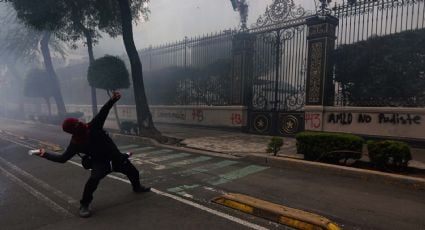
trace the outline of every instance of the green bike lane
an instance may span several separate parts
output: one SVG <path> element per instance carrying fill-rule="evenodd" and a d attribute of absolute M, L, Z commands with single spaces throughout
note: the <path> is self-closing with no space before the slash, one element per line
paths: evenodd
<path fill-rule="evenodd" d="M 425 208 L 425 201 L 420 198 L 425 194 L 423 190 L 407 189 L 403 187 L 382 182 L 363 180 L 340 175 L 325 170 L 313 171 L 290 167 L 278 168 L 272 168 L 229 156 L 220 157 L 154 146 L 146 146 L 136 150 L 140 146 L 126 146 L 130 142 L 121 144 L 124 151 L 136 148 L 135 153 L 132 158 L 133 163 L 143 172 L 143 181 L 149 185 L 153 185 L 173 194 L 202 203 L 209 203 L 213 198 L 228 193 L 240 193 L 270 201 L 276 204 L 280 204 L 318 214 L 328 218 L 335 222 L 344 229 L 420 229 L 425 227 L 425 221 L 421 219 L 421 210 Z"/>

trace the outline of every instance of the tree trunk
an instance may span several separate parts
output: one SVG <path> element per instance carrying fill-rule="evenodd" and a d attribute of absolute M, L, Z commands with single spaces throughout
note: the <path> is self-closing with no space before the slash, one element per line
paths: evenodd
<path fill-rule="evenodd" d="M 86 38 L 88 52 L 89 56 L 89 61 L 91 65 L 95 60 L 94 58 L 93 47 L 93 42 L 92 37 L 90 32 L 83 24 L 79 23 L 79 25 L 84 34 Z M 98 112 L 97 105 L 97 101 L 96 88 L 91 86 L 91 94 L 92 104 L 92 108 L 93 118 Z"/>
<path fill-rule="evenodd" d="M 137 119 L 139 131 L 139 134 L 145 134 L 143 135 L 153 136 L 160 135 L 159 131 L 155 128 L 149 108 L 145 92 L 143 78 L 142 65 L 134 42 L 132 26 L 132 17 L 130 7 L 129 0 L 117 0 L 119 4 L 121 15 L 122 28 L 123 38 L 124 45 L 131 64 L 131 69 L 134 91 L 136 105 Z"/>
<path fill-rule="evenodd" d="M 52 116 L 51 109 L 50 98 L 48 97 L 46 97 L 44 98 L 48 109 L 48 114 L 50 118 Z"/>
<path fill-rule="evenodd" d="M 54 70 L 52 62 L 49 48 L 48 44 L 51 36 L 51 32 L 49 31 L 45 31 L 42 38 L 40 42 L 44 63 L 46 70 L 50 79 L 53 83 L 54 86 L 53 89 L 54 90 L 53 95 L 54 98 L 57 106 L 59 116 L 60 115 L 64 115 L 66 112 L 66 110 L 63 99 L 58 80 L 55 70 Z"/>

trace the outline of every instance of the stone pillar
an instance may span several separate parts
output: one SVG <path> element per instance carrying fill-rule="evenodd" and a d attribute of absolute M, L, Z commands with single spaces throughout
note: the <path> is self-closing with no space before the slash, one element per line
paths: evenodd
<path fill-rule="evenodd" d="M 338 23 L 338 19 L 332 16 L 318 16 L 307 19 L 308 30 L 308 34 L 307 38 L 308 42 L 307 82 L 306 90 L 306 105 L 319 105 L 324 106 L 333 105 L 334 97 L 334 86 L 332 77 L 333 69 L 333 52 L 335 48 L 335 30 Z"/>
<path fill-rule="evenodd" d="M 231 85 L 231 103 L 234 105 L 243 105 L 248 106 L 250 99 L 252 96 L 252 90 L 251 83 L 252 79 L 253 61 L 254 45 L 255 37 L 247 32 L 242 32 L 234 35 L 232 43 L 233 74 Z"/>
<path fill-rule="evenodd" d="M 333 52 L 335 48 L 335 30 L 338 23 L 338 19 L 332 16 L 318 16 L 307 19 L 308 30 L 308 34 L 307 38 L 308 42 L 307 76 L 305 113 L 305 130 L 323 131 L 325 123 L 324 118 L 325 106 L 333 105 L 335 92 L 333 81 Z"/>

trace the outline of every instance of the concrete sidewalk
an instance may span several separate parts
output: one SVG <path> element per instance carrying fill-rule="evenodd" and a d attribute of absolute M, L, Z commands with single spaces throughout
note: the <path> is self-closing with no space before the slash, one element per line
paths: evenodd
<path fill-rule="evenodd" d="M 266 148 L 272 137 L 270 136 L 257 135 L 240 132 L 236 130 L 227 130 L 203 127 L 188 126 L 158 123 L 156 127 L 161 131 L 163 135 L 183 139 L 181 143 L 187 147 L 215 152 L 224 153 L 237 156 L 244 156 L 252 154 L 264 154 L 264 156 L 269 156 L 272 154 L 266 152 Z M 288 137 L 284 137 L 284 144 L 277 156 L 282 157 L 299 159 L 303 159 L 303 155 L 297 154 L 296 147 L 296 142 L 295 138 Z M 411 148 L 413 159 L 409 162 L 409 166 L 414 168 L 425 169 L 425 149 L 415 148 Z M 364 155 L 361 160 L 364 161 L 369 161 L 368 156 Z"/>

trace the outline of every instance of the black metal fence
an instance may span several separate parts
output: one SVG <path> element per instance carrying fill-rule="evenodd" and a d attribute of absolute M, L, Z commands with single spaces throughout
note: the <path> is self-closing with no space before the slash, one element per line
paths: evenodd
<path fill-rule="evenodd" d="M 140 54 L 144 67 L 147 95 L 151 104 L 174 105 L 230 105 L 235 102 L 234 97 L 234 91 L 239 89 L 237 84 L 249 84 L 242 86 L 245 98 L 240 101 L 239 105 L 243 102 L 254 110 L 273 111 L 302 111 L 304 106 L 306 74 L 307 47 L 305 18 L 307 14 L 301 7 L 297 7 L 292 1 L 276 1 L 265 14 L 260 17 L 255 27 L 246 31 L 254 38 L 248 60 L 251 64 L 239 63 L 242 59 L 235 58 L 235 43 L 240 42 L 234 37 L 242 31 L 231 30 L 205 36 L 193 38 L 186 38 L 181 41 L 141 50 Z M 286 10 L 279 8 L 279 4 L 286 4 Z M 242 83 L 234 79 L 240 79 L 244 78 Z M 238 67 L 250 69 L 242 70 Z"/>
<path fill-rule="evenodd" d="M 337 39 L 336 46 L 338 47 L 344 44 L 350 44 L 368 39 L 375 36 L 383 36 L 397 33 L 409 30 L 416 30 L 425 28 L 425 4 L 424 0 L 373 0 L 349 1 L 343 0 L 343 2 L 339 4 L 335 4 L 332 9 L 334 14 L 339 20 L 339 25 L 336 32 Z"/>
<path fill-rule="evenodd" d="M 306 76 L 307 44 L 306 33 L 307 35 L 307 27 L 303 20 L 301 24 L 292 25 L 291 23 L 282 25 L 270 31 L 263 31 L 255 33 L 256 39 L 254 44 L 253 79 L 251 83 L 252 87 L 252 107 L 254 110 L 277 111 L 300 111 L 304 109 Z"/>
<path fill-rule="evenodd" d="M 218 59 L 222 59 L 231 58 L 232 38 L 236 31 L 234 30 L 229 30 L 218 33 L 205 35 L 192 38 L 187 38 L 176 42 L 143 49 L 139 52 L 146 72 L 148 72 L 164 68 L 173 67 L 186 67 L 199 68 L 212 63 Z"/>
<path fill-rule="evenodd" d="M 224 32 L 193 38 L 186 38 L 177 42 L 144 49 L 140 53 L 144 67 L 147 94 L 151 104 L 162 105 L 231 105 L 235 81 L 240 71 L 237 66 L 243 66 L 234 55 L 235 35 L 241 31 L 229 30 Z M 301 8 L 296 8 L 292 1 L 276 0 L 274 4 L 278 6 L 283 4 L 288 7 L 284 9 L 277 7 L 269 9 L 259 20 L 257 26 L 246 31 L 253 37 L 252 65 L 248 65 L 250 75 L 248 81 L 249 86 L 248 101 L 251 109 L 260 111 L 303 111 L 305 96 L 307 60 L 307 28 L 305 24 L 306 12 Z M 342 0 L 344 2 L 335 4 L 331 10 L 332 14 L 340 20 L 336 32 L 336 43 L 335 48 L 337 52 L 351 45 L 355 45 L 378 38 L 390 36 L 408 31 L 418 31 L 425 28 L 425 0 L 372 0 L 350 1 Z M 341 106 L 406 106 L 415 107 L 425 105 L 421 95 L 406 98 L 394 96 L 354 97 L 347 89 L 354 83 L 349 81 L 342 82 L 340 75 L 334 78 L 335 90 L 334 105 Z M 406 81 L 424 81 L 421 77 L 425 74 L 419 68 L 417 76 L 406 78 Z M 369 84 L 383 84 L 382 82 L 370 80 Z M 382 88 L 391 89 L 392 86 L 382 85 Z M 387 94 L 392 90 L 381 90 Z M 347 55 L 341 58 L 352 58 Z"/>
<path fill-rule="evenodd" d="M 184 40 L 173 43 L 148 48 L 141 50 L 140 54 L 144 67 L 147 95 L 151 104 L 158 105 L 230 105 L 229 92 L 231 72 L 228 65 L 231 61 L 232 41 L 232 37 L 236 32 L 233 30 L 228 30 L 223 32 L 194 38 L 185 38 Z"/>
<path fill-rule="evenodd" d="M 377 52 L 387 39 L 398 39 L 396 35 L 402 33 L 409 33 L 409 31 L 419 31 L 425 28 L 425 4 L 424 0 L 381 0 L 345 1 L 332 7 L 333 14 L 339 19 L 339 25 L 336 32 L 336 52 L 347 51 L 352 47 L 357 54 L 351 55 L 345 54 L 336 58 L 344 58 L 355 63 L 361 63 L 362 60 L 370 57 L 382 57 L 371 52 Z M 412 84 L 422 85 L 425 68 L 416 68 L 415 72 L 410 71 L 409 75 L 401 69 L 398 74 L 385 69 L 380 70 L 380 75 L 387 75 L 381 76 L 372 75 L 363 82 L 367 82 L 363 88 L 375 91 L 373 93 L 364 91 L 363 96 L 356 96 L 347 89 L 353 89 L 356 84 L 359 89 L 360 85 L 359 79 L 363 78 L 364 71 L 357 71 L 363 68 L 376 68 L 372 65 L 391 65 L 391 58 L 397 56 L 402 57 L 406 57 L 410 55 L 408 49 L 396 51 L 398 44 L 394 46 L 386 48 L 392 52 L 387 54 L 388 63 L 370 61 L 369 66 L 361 66 L 353 67 L 352 72 L 356 71 L 362 76 L 352 76 L 351 81 L 342 82 L 338 80 L 346 76 L 336 76 L 335 85 L 336 92 L 334 105 L 339 106 L 394 106 L 421 107 L 425 106 L 424 92 L 416 91 L 416 95 L 412 95 L 411 92 L 401 93 L 403 91 L 409 91 L 408 85 L 399 83 L 395 86 L 397 80 L 405 75 L 403 80 Z M 424 62 L 424 52 L 417 46 L 417 53 L 423 53 L 411 57 L 413 62 Z M 362 56 L 362 49 L 366 49 L 369 47 L 369 52 Z M 375 89 L 368 87 L 374 84 L 376 85 Z M 409 69 L 409 64 L 405 64 L 404 68 Z M 375 43 L 374 47 L 370 47 L 369 43 Z M 396 52 L 405 52 L 405 54 L 396 54 Z M 400 46 L 404 44 L 399 43 Z"/>

